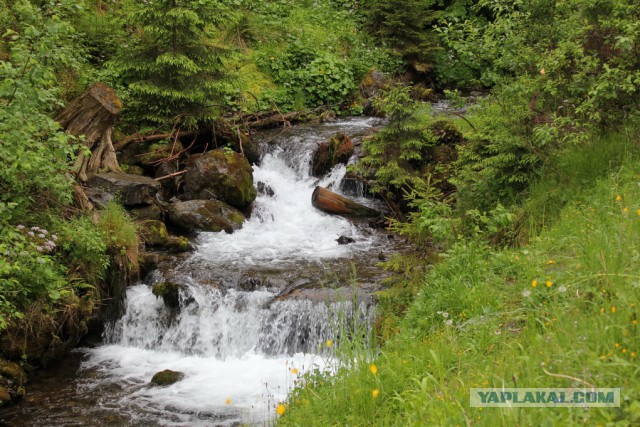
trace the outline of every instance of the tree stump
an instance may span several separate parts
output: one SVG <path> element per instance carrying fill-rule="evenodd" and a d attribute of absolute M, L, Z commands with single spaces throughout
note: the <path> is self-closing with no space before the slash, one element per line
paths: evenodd
<path fill-rule="evenodd" d="M 375 210 L 351 200 L 333 192 L 321 186 L 317 186 L 312 195 L 312 205 L 316 208 L 330 214 L 336 214 L 345 216 L 366 217 L 375 217 L 380 216 L 379 212 Z"/>
<path fill-rule="evenodd" d="M 113 89 L 103 83 L 97 83 L 69 104 L 56 119 L 67 132 L 76 136 L 84 135 L 83 144 L 90 150 L 91 155 L 87 157 L 83 151 L 79 153 L 74 168 L 80 181 L 86 182 L 89 175 L 99 172 L 121 172 L 111 138 L 113 131 L 113 126 L 122 107 L 122 103 Z"/>

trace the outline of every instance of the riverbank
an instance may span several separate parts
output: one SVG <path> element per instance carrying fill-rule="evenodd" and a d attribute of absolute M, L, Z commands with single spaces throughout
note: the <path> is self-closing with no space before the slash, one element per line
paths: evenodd
<path fill-rule="evenodd" d="M 608 135 L 586 146 L 566 148 L 556 159 L 560 168 L 546 169 L 522 206 L 520 223 L 530 237 L 515 248 L 491 246 L 481 239 L 462 240 L 452 246 L 426 273 L 412 279 L 420 283 L 419 291 L 403 318 L 394 323 L 400 332 L 381 347 L 379 355 L 353 370 L 344 370 L 334 377 L 309 374 L 291 394 L 285 415 L 280 418 L 280 425 L 436 425 L 470 425 L 611 424 L 632 425 L 640 421 L 640 385 L 637 374 L 640 340 L 637 323 L 640 271 L 638 260 L 640 233 L 640 199 L 637 133 Z M 470 387 L 591 387 L 621 387 L 622 397 L 621 408 L 543 408 L 469 408 Z M 384 298 L 401 303 L 391 290 Z"/>

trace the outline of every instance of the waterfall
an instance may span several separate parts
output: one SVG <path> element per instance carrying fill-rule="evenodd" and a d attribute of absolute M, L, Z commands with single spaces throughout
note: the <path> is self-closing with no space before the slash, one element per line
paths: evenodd
<path fill-rule="evenodd" d="M 360 259 L 373 259 L 385 242 L 380 235 L 343 218 L 327 215 L 313 208 L 310 202 L 314 186 L 321 185 L 338 191 L 347 170 L 344 165 L 337 166 L 323 179 L 310 176 L 310 160 L 315 147 L 338 130 L 352 134 L 365 131 L 374 125 L 374 119 L 352 119 L 321 127 L 297 127 L 274 141 L 264 142 L 265 152 L 259 166 L 254 166 L 254 181 L 264 189 L 257 198 L 250 219 L 235 233 L 203 233 L 196 239 L 196 252 L 172 268 L 152 275 L 144 283 L 128 289 L 125 315 L 107 330 L 103 346 L 88 350 L 82 369 L 92 373 L 80 386 L 86 394 L 110 389 L 110 399 L 100 399 L 98 404 L 126 415 L 134 423 L 157 425 L 231 425 L 235 423 L 262 423 L 272 417 L 274 405 L 284 400 L 301 374 L 314 369 L 327 369 L 328 354 L 325 342 L 329 339 L 335 340 L 338 329 L 355 319 L 365 323 L 371 315 L 366 301 L 354 302 L 349 281 L 350 263 Z M 182 284 L 179 309 L 170 309 L 152 294 L 150 285 L 163 279 Z M 164 368 L 184 372 L 184 379 L 168 387 L 148 387 L 151 376 Z M 342 235 L 356 240 L 352 245 L 339 245 L 336 241 Z M 299 286 L 309 293 L 306 297 L 296 294 Z"/>

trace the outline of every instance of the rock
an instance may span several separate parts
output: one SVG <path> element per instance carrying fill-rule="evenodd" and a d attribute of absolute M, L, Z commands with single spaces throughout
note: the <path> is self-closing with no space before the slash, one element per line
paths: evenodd
<path fill-rule="evenodd" d="M 144 175 L 144 170 L 142 167 L 135 165 L 121 165 L 122 171 L 128 174 L 141 176 Z"/>
<path fill-rule="evenodd" d="M 268 185 L 261 181 L 256 184 L 258 194 L 261 194 L 266 195 L 272 198 L 275 194 L 274 190 Z"/>
<path fill-rule="evenodd" d="M 156 269 L 160 261 L 160 257 L 157 253 L 141 252 L 138 257 L 140 276 L 141 278 L 145 278 L 147 274 Z"/>
<path fill-rule="evenodd" d="M 381 261 L 385 261 L 386 259 L 386 257 L 384 253 L 382 252 L 381 251 L 378 255 L 378 259 Z"/>
<path fill-rule="evenodd" d="M 199 230 L 216 232 L 223 231 L 230 233 L 240 228 L 245 219 L 241 212 L 223 202 L 216 200 L 189 200 L 191 201 L 179 202 L 171 204 L 168 211 L 169 217 L 174 225 L 187 232 L 193 232 Z"/>
<path fill-rule="evenodd" d="M 193 248 L 191 244 L 187 238 L 183 236 L 170 236 L 169 242 L 165 245 L 165 249 L 166 249 L 171 253 L 182 253 L 191 251 Z"/>
<path fill-rule="evenodd" d="M 154 220 L 161 221 L 163 217 L 163 209 L 156 203 L 140 208 L 129 209 L 129 213 L 131 217 L 135 220 Z"/>
<path fill-rule="evenodd" d="M 338 244 L 340 245 L 344 245 L 348 244 L 355 243 L 355 239 L 345 236 L 340 236 L 337 240 Z"/>
<path fill-rule="evenodd" d="M 333 136 L 329 143 L 322 143 L 315 152 L 312 161 L 312 174 L 315 176 L 321 176 L 327 173 L 336 165 L 340 163 L 347 164 L 354 151 L 354 145 L 351 139 L 343 133 L 340 132 Z"/>
<path fill-rule="evenodd" d="M 335 111 L 331 110 L 330 110 L 323 112 L 320 116 L 320 122 L 322 123 L 326 123 L 335 122 L 337 118 Z"/>
<path fill-rule="evenodd" d="M 380 91 L 390 84 L 390 79 L 382 72 L 375 69 L 371 69 L 364 78 L 360 86 L 360 93 L 363 98 L 368 99 L 377 96 Z"/>
<path fill-rule="evenodd" d="M 170 241 L 170 237 L 166 226 L 163 222 L 156 220 L 145 220 L 137 222 L 139 236 L 146 245 L 153 246 L 166 246 Z"/>
<path fill-rule="evenodd" d="M 157 386 L 167 386 L 176 383 L 184 378 L 184 374 L 180 372 L 169 370 L 168 369 L 155 373 L 151 380 L 151 384 Z"/>
<path fill-rule="evenodd" d="M 170 282 L 161 282 L 153 285 L 152 288 L 152 293 L 158 298 L 162 298 L 164 303 L 168 308 L 175 309 L 179 308 L 180 304 L 180 290 L 187 288 L 183 285 Z"/>
<path fill-rule="evenodd" d="M 0 407 L 4 406 L 11 402 L 11 397 L 8 389 L 3 386 L 0 386 Z"/>
<path fill-rule="evenodd" d="M 190 199 L 213 199 L 220 200 L 239 209 L 247 208 L 250 203 L 254 201 L 257 195 L 256 191 L 253 186 L 252 167 L 243 155 L 227 149 L 216 149 L 200 155 L 193 156 L 187 160 L 187 172 L 184 179 L 185 185 L 185 195 Z"/>
<path fill-rule="evenodd" d="M 131 206 L 147 204 L 151 204 L 160 188 L 160 183 L 148 177 L 122 173 L 105 173 L 94 175 L 87 181 L 91 191 L 87 191 L 87 195 L 91 201 L 99 205 L 103 205 L 104 200 L 111 200 L 117 197 L 120 202 L 126 206 Z"/>
<path fill-rule="evenodd" d="M 169 178 L 165 178 L 159 181 L 163 189 L 171 195 L 177 193 L 179 187 L 183 180 L 183 175 L 177 175 Z M 178 172 L 178 167 L 175 162 L 165 162 L 158 165 L 155 170 L 155 178 L 162 178 Z"/>
<path fill-rule="evenodd" d="M 5 378 L 9 379 L 16 384 L 20 386 L 25 383 L 26 379 L 26 375 L 23 369 L 17 363 L 1 360 L 0 361 L 0 375 Z"/>

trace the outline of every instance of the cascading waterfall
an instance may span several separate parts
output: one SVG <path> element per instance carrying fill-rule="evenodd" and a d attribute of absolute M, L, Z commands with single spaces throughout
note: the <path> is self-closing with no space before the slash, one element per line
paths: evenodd
<path fill-rule="evenodd" d="M 331 298 L 331 303 L 305 298 L 285 298 L 286 290 L 301 284 L 320 285 L 330 282 L 337 260 L 348 265 L 353 259 L 373 256 L 384 245 L 379 236 L 342 218 L 327 215 L 314 209 L 309 200 L 316 184 L 337 190 L 346 173 L 345 166 L 339 166 L 320 181 L 310 176 L 310 158 L 318 142 L 325 141 L 338 130 L 353 134 L 372 128 L 375 119 L 352 119 L 319 128 L 297 128 L 268 147 L 259 166 L 254 167 L 254 181 L 270 189 L 258 196 L 250 219 L 236 233 L 202 233 L 197 240 L 195 253 L 173 268 L 153 274 L 146 283 L 130 288 L 127 294 L 126 314 L 107 330 L 103 346 L 89 350 L 83 369 L 94 374 L 80 384 L 83 392 L 116 389 L 97 403 L 105 409 L 114 410 L 141 425 L 228 425 L 239 422 L 261 423 L 273 416 L 273 406 L 284 399 L 299 375 L 308 370 L 327 368 L 326 339 L 335 339 L 339 327 L 354 321 L 366 322 L 370 315 L 366 302 L 355 302 L 346 297 Z M 164 280 L 182 284 L 179 309 L 170 309 L 151 293 L 151 283 Z M 165 369 L 184 372 L 184 379 L 168 387 L 148 387 L 152 374 Z M 356 242 L 351 245 L 339 245 L 335 240 L 341 236 L 352 237 Z M 350 283 L 342 283 L 347 290 Z"/>

